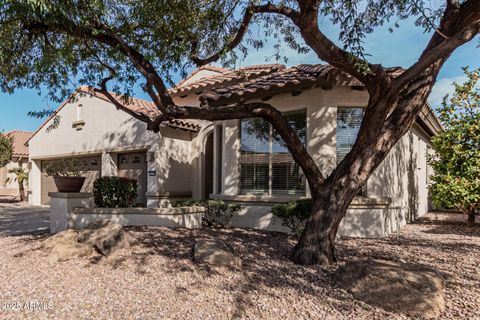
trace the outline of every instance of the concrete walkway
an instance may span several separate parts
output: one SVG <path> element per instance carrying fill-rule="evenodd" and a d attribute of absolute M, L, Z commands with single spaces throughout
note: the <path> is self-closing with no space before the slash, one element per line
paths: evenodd
<path fill-rule="evenodd" d="M 42 231 L 49 231 L 49 207 L 44 207 L 30 206 L 25 203 L 0 203 L 0 235 L 18 235 Z"/>

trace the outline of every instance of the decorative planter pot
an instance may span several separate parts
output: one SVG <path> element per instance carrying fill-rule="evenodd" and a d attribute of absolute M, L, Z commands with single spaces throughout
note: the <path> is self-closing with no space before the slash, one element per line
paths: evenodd
<path fill-rule="evenodd" d="M 53 178 L 59 192 L 64 192 L 68 193 L 69 192 L 71 193 L 80 192 L 83 186 L 85 179 L 85 177 L 69 177 L 55 176 Z"/>

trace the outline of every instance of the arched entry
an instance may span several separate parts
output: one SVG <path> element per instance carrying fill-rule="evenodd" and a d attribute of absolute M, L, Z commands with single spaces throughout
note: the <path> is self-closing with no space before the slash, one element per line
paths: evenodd
<path fill-rule="evenodd" d="M 197 156 L 196 158 L 193 181 L 193 189 L 192 191 L 194 199 L 207 199 L 213 191 L 213 172 L 214 168 L 213 159 L 213 123 L 210 123 L 200 129 L 193 146 L 193 150 Z"/>
<path fill-rule="evenodd" d="M 204 152 L 205 150 L 204 157 L 204 177 L 203 181 L 204 183 L 203 188 L 203 192 L 202 197 L 207 200 L 213 192 L 213 172 L 214 168 L 213 163 L 213 131 L 210 131 L 206 140 L 205 145 Z"/>

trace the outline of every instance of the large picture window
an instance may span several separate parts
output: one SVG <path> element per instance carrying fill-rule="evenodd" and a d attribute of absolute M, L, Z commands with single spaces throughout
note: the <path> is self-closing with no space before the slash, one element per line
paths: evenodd
<path fill-rule="evenodd" d="M 363 116 L 364 111 L 363 108 L 353 107 L 339 107 L 337 110 L 337 117 L 336 140 L 336 161 L 337 165 L 341 162 L 350 151 L 354 144 L 359 131 Z"/>
<path fill-rule="evenodd" d="M 240 165 L 240 194 L 247 194 L 252 193 L 261 194 L 305 194 L 305 178 L 300 168 L 294 161 L 283 140 L 268 122 L 260 118 L 241 119 L 240 126 L 240 138 L 241 142 Z M 304 110 L 300 112 L 290 113 L 283 115 L 298 135 L 302 143 L 306 144 L 306 115 Z"/>

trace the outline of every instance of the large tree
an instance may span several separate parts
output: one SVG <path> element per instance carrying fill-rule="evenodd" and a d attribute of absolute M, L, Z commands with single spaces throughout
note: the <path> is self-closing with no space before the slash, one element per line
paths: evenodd
<path fill-rule="evenodd" d="M 480 78 L 480 68 L 472 71 L 464 69 L 467 79 L 463 84 L 454 83 L 454 91 L 452 95 L 445 96 L 439 112 L 440 118 L 444 126 L 445 130 L 431 140 L 434 153 L 428 160 L 433 169 L 431 189 L 433 202 L 439 207 L 456 208 L 466 215 L 470 224 L 475 223 L 475 216 L 480 207 L 480 89 L 478 85 Z"/>
<path fill-rule="evenodd" d="M 388 0 L 351 0 L 347 1 L 293 0 L 264 1 L 260 0 L 125 0 L 12 0 L 4 2 L 0 9 L 0 76 L 2 88 L 8 92 L 22 86 L 38 88 L 42 85 L 49 85 L 51 97 L 62 97 L 71 78 L 92 85 L 98 84 L 97 90 L 102 92 L 119 108 L 129 112 L 123 106 L 124 100 L 116 100 L 107 90 L 107 83 L 114 83 L 109 89 L 130 95 L 132 86 L 142 78 L 145 89 L 162 114 L 154 119 L 136 114 L 132 115 L 147 123 L 149 130 L 158 131 L 161 123 L 175 118 L 217 120 L 260 117 L 270 122 L 282 138 L 306 176 L 313 201 L 313 208 L 303 233 L 292 255 L 294 261 L 302 264 L 331 263 L 335 260 L 334 241 L 338 227 L 352 199 L 395 144 L 410 128 L 424 105 L 442 66 L 455 49 L 474 38 L 480 30 L 480 6 L 477 0 L 457 1 L 449 0 L 430 11 L 422 1 Z M 351 151 L 329 176 L 324 176 L 298 137 L 277 109 L 266 103 L 250 103 L 211 108 L 207 103 L 199 107 L 175 105 L 165 83 L 171 82 L 171 72 L 181 70 L 192 62 L 198 66 L 220 60 L 225 63 L 247 49 L 245 43 L 257 48 L 265 42 L 248 30 L 255 24 L 269 35 L 276 33 L 281 35 L 289 46 L 300 51 L 313 50 L 319 58 L 362 82 L 369 93 L 369 100 L 357 139 Z M 418 25 L 433 33 L 417 61 L 400 75 L 381 65 L 368 63 L 362 45 L 363 38 L 378 26 L 394 19 L 404 19 L 414 16 Z M 339 25 L 341 47 L 328 38 L 320 28 L 319 19 Z"/>

